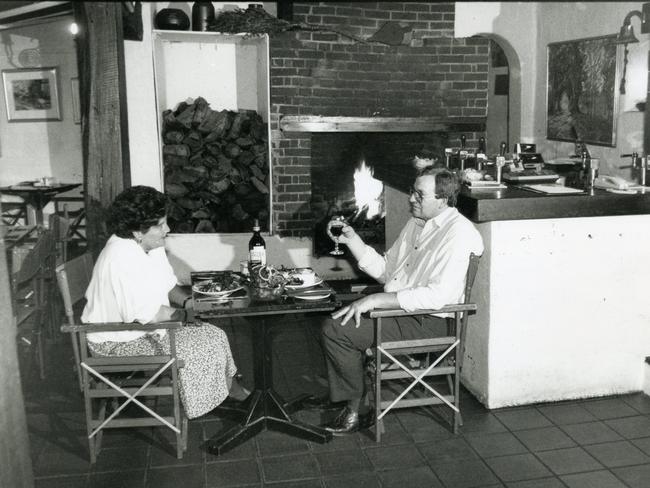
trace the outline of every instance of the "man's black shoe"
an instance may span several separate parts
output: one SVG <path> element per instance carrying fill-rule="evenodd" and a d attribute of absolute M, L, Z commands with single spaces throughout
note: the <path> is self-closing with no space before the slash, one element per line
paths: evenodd
<path fill-rule="evenodd" d="M 358 412 L 352 412 L 346 406 L 333 421 L 323 426 L 328 431 L 337 436 L 350 434 L 359 430 L 359 417 Z"/>
<path fill-rule="evenodd" d="M 302 403 L 303 408 L 313 410 L 337 410 L 345 407 L 346 403 L 345 401 L 337 402 L 331 402 L 327 396 L 319 397 L 312 396 L 303 400 Z"/>

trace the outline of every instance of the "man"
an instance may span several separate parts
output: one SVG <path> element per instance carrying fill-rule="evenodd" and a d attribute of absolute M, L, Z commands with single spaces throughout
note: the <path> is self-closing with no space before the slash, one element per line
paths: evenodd
<path fill-rule="evenodd" d="M 454 208 L 459 188 L 457 176 L 446 169 L 429 166 L 420 170 L 410 194 L 409 203 L 412 216 L 391 248 L 382 256 L 365 244 L 351 226 L 345 226 L 339 242 L 346 244 L 356 259 L 361 270 L 384 284 L 384 292 L 369 295 L 346 306 L 333 313 L 323 326 L 322 332 L 327 366 L 331 402 L 345 402 L 345 406 L 335 420 L 324 427 L 336 435 L 344 435 L 359 430 L 359 411 L 364 394 L 364 358 L 366 349 L 373 345 L 374 333 L 372 321 L 361 315 L 373 309 L 401 308 L 408 312 L 425 309 L 436 309 L 448 304 L 460 302 L 463 298 L 466 273 L 471 253 L 479 255 L 483 252 L 482 239 L 473 225 Z M 446 318 L 442 316 L 428 316 L 424 318 L 404 317 L 384 319 L 382 331 L 385 340 L 415 339 L 438 334 L 446 329 Z"/>

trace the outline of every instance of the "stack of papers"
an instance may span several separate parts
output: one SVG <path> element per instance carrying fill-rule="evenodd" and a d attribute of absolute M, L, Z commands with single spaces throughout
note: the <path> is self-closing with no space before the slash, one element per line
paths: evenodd
<path fill-rule="evenodd" d="M 501 189 L 506 188 L 506 186 L 497 182 L 493 180 L 473 180 L 469 181 L 466 181 L 467 186 L 472 190 L 478 190 Z"/>
<path fill-rule="evenodd" d="M 555 184 L 529 184 L 525 185 L 521 185 L 520 188 L 541 193 L 550 194 L 581 194 L 585 192 L 583 190 L 564 186 Z"/>

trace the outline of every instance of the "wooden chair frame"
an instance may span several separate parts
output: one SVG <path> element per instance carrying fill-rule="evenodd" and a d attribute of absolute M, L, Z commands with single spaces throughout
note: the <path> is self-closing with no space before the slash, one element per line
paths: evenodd
<path fill-rule="evenodd" d="M 82 300 L 92 275 L 93 261 L 89 252 L 58 266 L 56 270 L 57 278 L 68 322 L 61 327 L 61 331 L 71 335 L 78 381 L 84 400 L 87 433 L 91 463 L 95 463 L 101 448 L 103 430 L 107 428 L 162 426 L 169 428 L 176 436 L 176 450 L 179 460 L 187 448 L 187 437 L 188 419 L 183 413 L 179 395 L 179 370 L 183 365 L 176 352 L 175 332 L 184 325 L 180 322 L 166 322 L 149 324 L 123 323 L 79 324 L 75 322 L 74 305 Z M 140 331 L 151 332 L 159 329 L 166 329 L 170 339 L 170 353 L 150 356 L 93 356 L 88 348 L 87 334 L 93 332 L 122 331 Z M 171 397 L 172 402 L 171 415 L 162 415 L 139 400 L 143 397 Z M 148 414 L 148 417 L 126 417 L 122 415 L 128 405 L 135 405 Z M 107 407 L 121 399 L 125 400 L 107 416 Z M 162 384 L 163 377 L 169 378 L 169 384 Z"/>
<path fill-rule="evenodd" d="M 20 326 L 31 319 L 33 323 L 33 334 L 36 341 L 36 354 L 40 378 L 45 379 L 43 332 L 45 319 L 52 320 L 47 315 L 50 296 L 46 289 L 46 281 L 52 270 L 52 262 L 55 250 L 55 244 L 51 232 L 41 230 L 37 236 L 34 246 L 28 253 L 18 270 L 12 271 L 11 280 L 12 300 L 13 312 L 18 334 L 23 342 L 31 346 L 32 342 L 22 334 Z"/>
<path fill-rule="evenodd" d="M 411 313 L 398 309 L 386 309 L 370 311 L 369 316 L 374 320 L 375 330 L 375 344 L 373 348 L 375 364 L 374 378 L 375 430 L 375 442 L 380 442 L 383 429 L 383 418 L 391 409 L 430 405 L 444 405 L 453 411 L 453 432 L 457 433 L 462 422 L 459 393 L 466 330 L 469 313 L 477 310 L 477 305 L 471 302 L 471 291 L 478 268 L 480 257 L 471 253 L 466 278 L 464 303 L 448 305 L 439 309 L 421 310 Z M 414 340 L 394 341 L 387 342 L 382 340 L 382 319 L 389 317 L 412 316 L 423 316 L 443 313 L 453 313 L 453 321 L 448 320 L 447 336 Z M 382 382 L 404 378 L 413 380 L 394 400 L 382 400 Z M 405 356 L 410 359 L 411 355 L 421 353 L 437 353 L 436 359 L 423 367 L 418 362 L 414 367 L 410 361 L 400 360 L 399 356 Z M 424 380 L 428 377 L 446 375 L 450 394 L 445 395 L 441 393 Z M 424 392 L 431 395 L 419 398 L 403 398 L 417 385 L 423 386 Z"/>
<path fill-rule="evenodd" d="M 163 322 L 148 324 L 136 324 L 114 323 L 65 325 L 61 327 L 62 332 L 71 333 L 80 355 L 79 369 L 81 377 L 86 419 L 86 424 L 91 463 L 95 463 L 101 448 L 103 429 L 110 428 L 164 426 L 175 432 L 177 458 L 181 459 L 187 447 L 188 420 L 182 411 L 179 392 L 179 369 L 183 365 L 177 356 L 175 344 L 175 332 L 184 325 L 180 322 Z M 87 342 L 87 334 L 93 332 L 124 331 L 139 331 L 152 332 L 158 329 L 166 329 L 170 340 L 170 354 L 146 356 L 94 357 L 89 353 Z M 161 415 L 138 399 L 143 396 L 172 397 L 172 415 Z M 149 417 L 120 417 L 119 415 L 131 402 L 147 413 Z M 107 408 L 110 400 L 114 401 L 125 397 L 124 402 L 107 417 Z M 157 381 L 165 374 L 170 374 L 170 385 L 165 385 Z M 115 379 L 122 373 L 126 373 L 126 377 Z M 137 373 L 144 373 L 144 377 L 140 377 Z"/>

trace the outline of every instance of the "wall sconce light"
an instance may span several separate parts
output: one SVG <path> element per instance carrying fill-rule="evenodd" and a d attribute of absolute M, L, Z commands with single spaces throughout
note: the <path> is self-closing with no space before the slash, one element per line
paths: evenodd
<path fill-rule="evenodd" d="M 644 3 L 641 11 L 635 10 L 628 13 L 625 18 L 619 33 L 613 43 L 618 45 L 623 44 L 624 46 L 624 63 L 622 76 L 619 90 L 620 94 L 625 94 L 625 83 L 626 71 L 628 60 L 628 50 L 627 45 L 631 43 L 637 43 L 639 42 L 634 34 L 634 30 L 631 21 L 632 17 L 637 16 L 641 19 L 641 33 L 646 34 L 650 33 L 650 3 Z"/>

